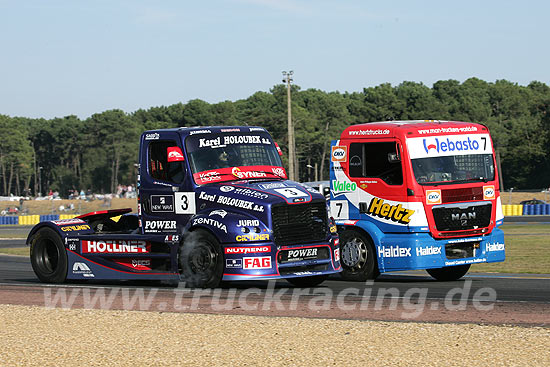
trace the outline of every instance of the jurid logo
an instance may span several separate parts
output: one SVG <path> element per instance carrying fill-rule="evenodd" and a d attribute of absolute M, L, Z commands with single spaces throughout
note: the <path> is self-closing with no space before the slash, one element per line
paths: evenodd
<path fill-rule="evenodd" d="M 435 138 L 429 139 L 423 139 L 423 143 L 426 153 L 434 152 L 437 153 L 442 152 L 465 151 L 474 151 L 479 150 L 480 146 L 478 141 L 470 137 L 466 137 L 462 139 L 454 139 L 452 140 L 448 138 L 444 139 Z"/>
<path fill-rule="evenodd" d="M 426 198 L 427 204 L 432 205 L 437 204 L 441 204 L 441 190 L 426 190 Z"/>

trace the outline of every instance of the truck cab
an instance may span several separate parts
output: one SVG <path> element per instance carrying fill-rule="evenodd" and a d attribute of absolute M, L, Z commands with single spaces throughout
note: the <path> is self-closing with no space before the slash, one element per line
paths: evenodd
<path fill-rule="evenodd" d="M 115 211 L 87 214 L 77 218 L 86 230 L 63 231 L 64 224 L 41 224 L 58 230 L 62 243 L 79 244 L 70 248 L 62 246 L 68 257 L 66 279 L 82 279 L 80 272 L 70 271 L 75 262 L 81 262 L 91 271 L 95 279 L 173 279 L 179 277 L 189 285 L 199 287 L 215 287 L 222 281 L 258 279 L 286 279 L 295 285 L 306 286 L 319 284 L 331 274 L 341 272 L 339 246 L 335 225 L 329 214 L 325 197 L 307 186 L 288 180 L 280 158 L 280 150 L 266 130 L 260 127 L 233 126 L 162 129 L 143 132 L 140 142 L 137 188 L 138 194 L 137 215 Z M 45 272 L 41 258 L 47 257 L 48 250 L 36 251 L 34 268 L 38 275 Z M 121 241 L 140 241 L 139 253 L 128 253 L 126 247 L 119 246 Z M 100 241 L 112 246 L 93 246 L 94 252 L 89 251 L 89 244 Z M 31 246 L 37 242 L 36 237 L 28 236 Z M 127 264 L 141 264 L 133 268 Z M 43 273 L 41 279 L 49 279 Z"/>
<path fill-rule="evenodd" d="M 503 221 L 497 170 L 492 143 L 488 129 L 484 125 L 462 122 L 438 121 L 396 121 L 353 125 L 343 131 L 339 140 L 333 141 L 330 171 L 331 183 L 330 207 L 337 224 L 342 252 L 343 276 L 347 279 L 362 280 L 375 277 L 383 272 L 418 269 L 426 269 L 430 275 L 441 280 L 457 279 L 465 275 L 472 263 L 505 261 L 504 236 L 499 227 Z"/>

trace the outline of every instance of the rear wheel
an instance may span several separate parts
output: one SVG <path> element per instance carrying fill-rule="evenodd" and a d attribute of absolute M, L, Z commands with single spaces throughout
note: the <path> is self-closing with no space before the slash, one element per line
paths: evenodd
<path fill-rule="evenodd" d="M 180 267 L 183 280 L 187 287 L 212 288 L 219 286 L 223 275 L 223 257 L 220 244 L 214 236 L 205 230 L 198 229 L 185 236 L 184 242 L 180 250 Z"/>
<path fill-rule="evenodd" d="M 343 279 L 353 281 L 364 281 L 368 279 L 375 279 L 379 274 L 376 263 L 376 258 L 373 244 L 370 239 L 358 231 L 349 229 L 339 233 L 340 241 L 341 257 L 342 271 L 341 275 Z"/>
<path fill-rule="evenodd" d="M 55 283 L 62 283 L 66 280 L 68 261 L 66 251 L 59 235 L 53 230 L 49 228 L 41 228 L 33 236 L 30 241 L 31 245 L 30 255 L 32 268 L 37 276 L 42 282 Z"/>
<path fill-rule="evenodd" d="M 442 281 L 450 281 L 457 280 L 463 277 L 468 271 L 470 267 L 470 263 L 466 265 L 463 265 L 447 267 L 431 269 L 427 269 L 428 274 L 437 280 Z"/>
<path fill-rule="evenodd" d="M 316 276 L 300 277 L 286 279 L 287 281 L 293 285 L 300 287 L 314 287 L 324 282 L 328 277 L 328 275 L 320 275 Z"/>

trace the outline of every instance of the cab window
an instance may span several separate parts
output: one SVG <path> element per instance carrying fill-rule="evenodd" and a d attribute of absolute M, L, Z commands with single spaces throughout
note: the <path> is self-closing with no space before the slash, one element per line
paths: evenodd
<path fill-rule="evenodd" d="M 177 146 L 176 141 L 156 141 L 149 144 L 149 166 L 148 168 L 150 176 L 155 179 L 176 183 L 180 183 L 183 181 L 184 175 L 183 165 L 181 161 L 168 162 L 168 148 Z"/>
<path fill-rule="evenodd" d="M 394 142 L 377 142 L 373 143 L 354 143 L 350 144 L 349 162 L 349 173 L 350 177 L 363 178 L 380 178 L 389 185 L 403 185 L 403 180 L 402 167 L 400 159 L 399 149 L 399 145 Z"/>

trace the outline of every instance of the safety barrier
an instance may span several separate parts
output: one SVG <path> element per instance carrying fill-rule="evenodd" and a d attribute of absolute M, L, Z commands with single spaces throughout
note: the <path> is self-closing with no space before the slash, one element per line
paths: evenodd
<path fill-rule="evenodd" d="M 550 215 L 550 204 L 533 204 L 529 205 L 524 205 L 523 208 L 523 215 Z"/>
<path fill-rule="evenodd" d="M 523 215 L 523 205 L 503 205 L 503 210 L 504 216 L 519 216 Z"/>
<path fill-rule="evenodd" d="M 19 224 L 19 217 L 17 216 L 2 216 L 4 217 L 0 217 L 0 225 L 15 225 Z"/>
<path fill-rule="evenodd" d="M 65 219 L 70 219 L 76 216 L 73 214 L 51 214 L 47 215 L 33 215 L 11 216 L 0 216 L 0 225 L 34 225 L 40 222 L 45 221 Z M 550 204 L 534 204 L 530 205 L 502 205 L 504 216 L 541 215 L 550 215 Z"/>
<path fill-rule="evenodd" d="M 56 214 L 51 214 L 47 215 L 32 215 L 10 216 L 0 216 L 0 225 L 34 225 L 40 223 L 38 222 L 46 221 L 64 219 L 70 219 L 76 216 L 73 214 L 62 214 L 60 215 Z"/>

